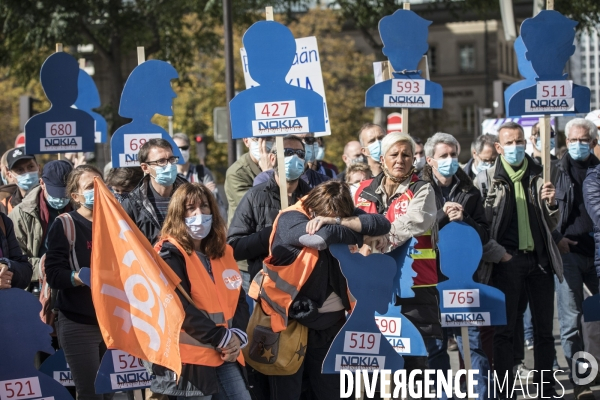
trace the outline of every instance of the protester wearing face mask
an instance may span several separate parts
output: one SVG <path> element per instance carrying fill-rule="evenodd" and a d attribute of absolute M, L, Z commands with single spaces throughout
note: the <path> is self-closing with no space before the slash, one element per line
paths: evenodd
<path fill-rule="evenodd" d="M 182 327 L 183 331 L 202 345 L 179 344 L 183 366 L 180 376 L 165 368 L 155 364 L 152 367 L 154 375 L 151 386 L 152 392 L 192 400 L 200 399 L 251 400 L 243 372 L 244 358 L 240 350 L 246 346 L 248 340 L 245 332 L 249 319 L 248 305 L 240 274 L 233 256 L 233 250 L 226 242 L 226 227 L 211 191 L 204 185 L 197 183 L 183 183 L 172 197 L 161 235 L 161 240 L 155 247 L 160 255 L 181 280 L 181 286 L 193 301 L 194 305 L 178 290 L 178 295 L 186 314 Z"/>
<path fill-rule="evenodd" d="M 348 168 L 352 165 L 357 164 L 367 164 L 367 159 L 362 153 L 360 142 L 355 140 L 347 143 L 344 148 L 343 152 L 342 159 L 346 166 L 346 169 L 338 175 L 338 180 L 342 181 L 346 181 L 346 176 Z"/>
<path fill-rule="evenodd" d="M 484 214 L 481 195 L 478 189 L 474 187 L 471 180 L 459 166 L 457 156 L 458 142 L 452 135 L 445 133 L 437 133 L 428 139 L 424 147 L 427 164 L 423 169 L 421 177 L 424 181 L 430 183 L 435 193 L 437 209 L 437 224 L 439 229 L 454 221 L 461 221 L 473 227 L 477 232 L 484 246 L 488 240 L 488 224 Z M 472 368 L 480 372 L 474 376 L 477 383 L 475 392 L 480 400 L 485 398 L 488 391 L 488 374 L 490 366 L 487 356 L 484 352 L 478 327 L 469 327 L 468 332 L 471 354 Z M 429 354 L 435 354 L 435 362 L 430 362 L 429 367 L 444 370 L 449 367 L 449 358 L 447 352 L 447 337 L 455 338 L 460 354 L 463 355 L 462 337 L 460 328 L 443 328 L 444 337 L 434 343 L 427 341 Z"/>
<path fill-rule="evenodd" d="M 14 179 L 7 177 L 8 171 L 7 159 L 9 154 L 17 148 L 13 148 L 8 150 L 0 157 L 0 174 L 2 182 L 2 186 L 11 185 L 16 185 L 16 183 Z"/>
<path fill-rule="evenodd" d="M 416 172 L 419 173 L 421 172 L 426 163 L 426 162 L 423 143 L 420 138 L 413 137 L 413 139 L 415 143 L 415 159 L 413 163 Z"/>
<path fill-rule="evenodd" d="M 68 161 L 56 160 L 46 164 L 43 169 L 42 176 L 39 180 L 39 185 L 31 189 L 20 204 L 15 207 L 9 215 L 14 224 L 15 234 L 23 252 L 28 258 L 34 268 L 30 290 L 37 292 L 38 288 L 40 259 L 47 251 L 47 237 L 49 229 L 56 218 L 61 214 L 73 210 L 69 204 L 69 198 L 66 193 L 66 180 L 73 167 Z"/>
<path fill-rule="evenodd" d="M 530 136 L 529 140 L 532 146 L 532 151 L 531 155 L 535 162 L 541 165 L 542 163 L 541 157 L 542 157 L 541 152 L 542 148 L 539 124 L 537 121 L 532 127 Z M 556 137 L 555 132 L 553 128 L 551 128 L 550 137 L 551 137 L 550 142 L 551 155 L 550 156 L 551 160 L 556 160 L 557 158 L 553 153 L 555 153 L 556 143 Z"/>
<path fill-rule="evenodd" d="M 353 200 L 361 182 L 368 180 L 372 178 L 371 171 L 367 164 L 358 163 L 349 166 L 347 170 L 346 179 L 346 183 L 349 185 Z"/>
<path fill-rule="evenodd" d="M 8 152 L 6 160 L 7 163 L 6 174 L 7 179 L 16 184 L 4 186 L 0 189 L 0 201 L 5 208 L 6 213 L 10 213 L 14 207 L 21 203 L 28 191 L 39 184 L 39 168 L 34 155 L 25 154 L 23 146 L 18 148 L 12 149 Z"/>
<path fill-rule="evenodd" d="M 78 210 L 61 215 L 52 225 L 48 234 L 48 250 L 46 254 L 45 269 L 48 283 L 52 289 L 58 290 L 55 306 L 58 310 L 58 317 L 56 325 L 58 338 L 71 372 L 77 393 L 77 399 L 106 400 L 113 398 L 112 394 L 96 394 L 94 383 L 101 360 L 106 348 L 97 320 L 90 287 L 86 286 L 79 276 L 82 271 L 90 268 L 92 245 L 92 226 L 94 199 L 94 182 L 96 178 L 102 179 L 101 172 L 93 166 L 85 164 L 77 167 L 68 176 L 66 193 Z M 73 227 L 75 234 L 75 240 L 72 248 L 66 234 L 66 227 Z"/>
<path fill-rule="evenodd" d="M 552 178 L 558 194 L 557 199 L 560 215 L 560 222 L 553 235 L 561 253 L 564 273 L 564 282 L 555 279 L 559 319 L 561 331 L 561 340 L 568 366 L 571 367 L 575 361 L 581 371 L 585 371 L 582 360 L 573 360 L 573 354 L 584 350 L 583 334 L 581 326 L 584 283 L 594 295 L 598 292 L 598 278 L 594 265 L 595 247 L 593 238 L 594 224 L 585 208 L 584 181 L 588 172 L 600 164 L 598 159 L 592 152 L 597 143 L 597 128 L 591 121 L 581 118 L 569 120 L 565 128 L 566 142 L 569 151 L 556 163 L 556 172 Z M 588 385 L 583 386 L 575 385 L 570 373 L 570 380 L 577 398 L 583 397 L 584 392 L 591 394 L 591 390 Z"/>
<path fill-rule="evenodd" d="M 138 184 L 144 177 L 144 173 L 141 167 L 122 167 L 120 168 L 110 168 L 107 172 L 105 181 L 107 185 L 112 191 L 116 199 L 121 203 L 128 197 L 130 192 L 133 191 Z"/>
<path fill-rule="evenodd" d="M 173 138 L 174 142 L 179 148 L 183 157 L 185 164 L 177 164 L 177 170 L 178 174 L 189 182 L 194 183 L 201 183 L 210 189 L 217 201 L 221 214 L 226 221 L 227 219 L 227 210 L 225 205 L 222 200 L 213 175 L 211 171 L 206 166 L 199 164 L 194 164 L 190 163 L 190 141 L 188 136 L 184 133 L 174 133 Z"/>
<path fill-rule="evenodd" d="M 275 162 L 274 158 L 269 153 L 272 148 L 275 144 L 274 138 L 270 137 L 262 138 L 249 138 L 243 139 L 244 144 L 249 148 L 249 151 L 243 155 L 227 169 L 224 187 L 228 205 L 228 223 L 230 222 L 240 201 L 247 191 L 253 186 L 255 178 L 263 171 L 271 170 Z M 240 269 L 248 267 L 240 265 Z"/>
<path fill-rule="evenodd" d="M 309 165 L 309 167 L 320 173 L 329 177 L 333 179 L 336 179 L 339 172 L 336 166 L 323 160 L 325 156 L 325 152 L 324 137 L 316 137 L 314 145 L 314 157 L 315 161 Z"/>
<path fill-rule="evenodd" d="M 160 233 L 167 211 L 168 206 L 173 193 L 186 180 L 177 175 L 177 167 L 178 157 L 173 156 L 172 148 L 169 142 L 163 139 L 149 139 L 141 148 L 138 154 L 140 165 L 146 175 L 123 202 L 122 206 L 143 234 L 151 243 L 155 243 Z"/>
<path fill-rule="evenodd" d="M 471 143 L 471 150 L 472 158 L 466 163 L 463 169 L 470 179 L 474 180 L 477 175 L 483 171 L 492 167 L 498 155 L 495 148 L 495 143 L 499 141 L 497 135 L 484 134 L 477 137 L 478 138 Z"/>
<path fill-rule="evenodd" d="M 361 127 L 358 136 L 361 147 L 361 150 L 367 159 L 368 164 L 371 169 L 373 177 L 377 177 L 382 171 L 380 159 L 381 153 L 381 142 L 386 135 L 385 131 L 381 126 L 371 123 L 367 123 Z"/>
<path fill-rule="evenodd" d="M 494 347 L 494 366 L 498 376 L 508 376 L 508 382 L 514 382 L 513 373 L 514 355 L 513 340 L 516 323 L 524 310 L 522 296 L 527 296 L 532 312 L 534 331 L 535 374 L 533 378 L 540 388 L 543 397 L 554 394 L 553 380 L 543 380 L 539 371 L 552 370 L 554 357 L 554 338 L 552 332 L 552 324 L 554 312 L 554 273 L 559 281 L 563 281 L 563 266 L 558 248 L 552 237 L 552 232 L 559 222 L 560 214 L 555 197 L 555 189 L 552 183 L 544 183 L 542 179 L 542 167 L 525 154 L 525 139 L 522 127 L 515 122 L 508 122 L 499 127 L 496 148 L 500 156 L 492 168 L 477 176 L 476 183 L 484 195 L 484 207 L 490 228 L 490 240 L 484 250 L 483 259 L 484 263 L 479 269 L 480 280 L 491 276 L 492 284 L 505 294 L 507 325 L 495 326 Z M 501 390 L 504 396 L 512 391 L 511 384 Z"/>

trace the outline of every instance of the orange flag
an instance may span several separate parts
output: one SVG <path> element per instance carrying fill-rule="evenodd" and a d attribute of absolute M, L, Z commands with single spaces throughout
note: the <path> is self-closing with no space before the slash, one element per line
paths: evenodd
<path fill-rule="evenodd" d="M 179 375 L 181 371 L 181 359 L 179 351 L 179 336 L 185 313 L 174 288 L 181 282 L 179 278 L 159 256 L 106 186 L 100 179 L 96 179 L 94 193 L 93 238 L 91 269 L 91 286 L 93 300 L 100 328 L 107 347 L 125 351 L 134 356 L 168 368 Z"/>

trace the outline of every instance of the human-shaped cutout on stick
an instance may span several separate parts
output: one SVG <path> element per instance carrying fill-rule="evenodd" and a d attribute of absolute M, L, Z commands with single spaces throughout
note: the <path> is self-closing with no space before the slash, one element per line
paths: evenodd
<path fill-rule="evenodd" d="M 84 69 L 80 69 L 78 79 L 78 96 L 74 106 L 78 109 L 86 112 L 93 117 L 95 124 L 95 143 L 106 143 L 107 139 L 107 123 L 103 116 L 98 113 L 93 111 L 93 109 L 100 107 L 101 103 L 99 93 L 95 83 L 93 79 Z"/>
<path fill-rule="evenodd" d="M 51 377 L 36 369 L 34 363 L 35 354 L 39 351 L 51 354 L 55 353 L 51 343 L 51 336 L 52 328 L 41 321 L 39 315 L 42 307 L 40 302 L 31 293 L 18 289 L 6 289 L 0 291 L 0 321 L 0 361 L 0 398 L 5 399 L 30 398 L 53 398 L 57 400 L 72 400 L 71 396 L 65 387 Z"/>
<path fill-rule="evenodd" d="M 475 282 L 473 278 L 482 256 L 482 245 L 478 234 L 473 228 L 463 222 L 451 222 L 440 230 L 438 245 L 440 256 L 440 265 L 442 273 L 450 279 L 439 283 L 437 287 L 440 295 L 440 302 L 441 322 L 443 327 L 479 326 L 502 325 L 506 324 L 506 317 L 505 296 L 500 290 L 487 285 Z"/>
<path fill-rule="evenodd" d="M 87 112 L 70 107 L 76 102 L 78 95 L 78 88 L 79 66 L 77 60 L 65 52 L 56 52 L 47 58 L 41 68 L 40 77 L 41 84 L 47 97 L 51 104 L 50 109 L 30 118 L 25 125 L 25 150 L 27 154 L 78 152 L 91 152 L 95 151 L 94 134 L 94 118 Z"/>
<path fill-rule="evenodd" d="M 120 350 L 112 349 L 108 349 L 104 354 L 95 381 L 95 390 L 97 394 L 114 393 L 114 392 L 141 389 L 150 387 L 153 375 L 148 372 L 142 363 L 141 359 L 135 357 L 130 354 Z"/>
<path fill-rule="evenodd" d="M 356 304 L 345 324 L 336 336 L 323 363 L 322 373 L 339 373 L 340 369 L 349 370 L 365 370 L 388 369 L 395 371 L 404 368 L 404 360 L 396 351 L 381 332 L 375 320 L 375 313 L 385 313 L 388 308 L 389 300 L 392 294 L 393 278 L 396 273 L 396 264 L 392 258 L 383 254 L 373 254 L 368 256 L 368 260 L 361 253 L 351 253 L 347 245 L 336 244 L 329 247 L 330 252 L 340 263 L 340 267 L 347 280 L 349 290 L 356 299 Z M 368 273 L 364 272 L 368 267 Z"/>
<path fill-rule="evenodd" d="M 234 139 L 253 137 L 320 132 L 325 131 L 325 118 L 323 108 L 323 97 L 314 91 L 291 85 L 286 82 L 286 76 L 293 64 L 296 53 L 296 42 L 289 28 L 275 21 L 259 21 L 252 25 L 243 35 L 243 44 L 246 51 L 249 75 L 260 85 L 242 91 L 230 101 L 230 112 L 232 135 Z"/>
<path fill-rule="evenodd" d="M 130 123 L 122 126 L 114 133 L 111 139 L 111 152 L 113 168 L 139 166 L 138 153 L 141 146 L 148 140 L 161 138 L 167 140 L 172 146 L 173 155 L 179 158 L 178 164 L 186 163 L 180 150 L 166 130 L 150 121 L 156 113 L 165 116 L 173 116 L 172 103 L 176 95 L 171 86 L 171 79 L 178 79 L 178 74 L 174 67 L 165 61 L 155 60 L 149 60 L 140 64 L 132 71 L 125 84 L 121 97 L 119 112 L 120 116 L 133 119 Z"/>
<path fill-rule="evenodd" d="M 412 288 L 416 274 L 412 267 L 413 261 L 413 257 L 419 254 L 419 251 L 414 248 L 417 243 L 417 239 L 412 238 L 386 255 L 394 259 L 396 263 L 396 274 L 393 279 L 392 299 L 385 314 L 376 313 L 376 322 L 380 329 L 394 349 L 400 354 L 414 356 L 427 356 L 427 350 L 422 336 L 414 324 L 405 316 L 401 312 L 401 306 L 395 305 L 397 298 L 411 298 L 415 296 L 414 292 Z"/>
<path fill-rule="evenodd" d="M 517 56 L 517 64 L 519 72 L 525 79 L 511 84 L 505 91 L 505 110 L 509 109 L 509 100 L 514 94 L 523 89 L 536 85 L 536 81 L 537 75 L 530 62 L 526 57 L 527 50 L 521 36 L 518 36 L 514 43 L 514 50 Z"/>
<path fill-rule="evenodd" d="M 507 116 L 538 115 L 556 113 L 586 113 L 590 111 L 590 89 L 584 86 L 577 85 L 567 79 L 569 75 L 563 73 L 565 66 L 569 59 L 574 53 L 576 48 L 574 44 L 576 22 L 553 10 L 544 10 L 534 17 L 524 20 L 521 26 L 521 36 L 525 49 L 515 47 L 517 54 L 519 67 L 529 62 L 537 76 L 535 82 L 531 82 L 531 77 L 525 76 L 526 80 L 532 84 L 518 90 L 512 89 L 513 85 L 505 91 L 505 99 Z"/>
<path fill-rule="evenodd" d="M 428 108 L 441 109 L 443 104 L 443 91 L 441 85 L 422 78 L 421 71 L 417 70 L 419 62 L 428 49 L 428 27 L 432 22 L 424 19 L 411 10 L 400 9 L 392 14 L 381 19 L 379 23 L 379 31 L 384 46 L 382 50 L 384 55 L 388 57 L 390 63 L 393 68 L 393 78 L 376 84 L 366 91 L 366 107 L 411 108 Z"/>

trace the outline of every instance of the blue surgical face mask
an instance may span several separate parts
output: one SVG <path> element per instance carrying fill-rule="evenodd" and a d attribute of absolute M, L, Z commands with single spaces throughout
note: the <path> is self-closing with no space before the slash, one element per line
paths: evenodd
<path fill-rule="evenodd" d="M 536 145 L 535 146 L 538 151 L 542 151 L 541 138 L 538 137 L 536 141 Z M 555 138 L 551 138 L 550 141 L 550 150 L 555 149 Z"/>
<path fill-rule="evenodd" d="M 94 201 L 94 189 L 84 191 L 82 194 L 79 194 L 84 196 L 84 203 L 82 204 L 81 205 L 89 209 L 93 209 Z"/>
<path fill-rule="evenodd" d="M 325 148 L 316 144 L 315 145 L 315 156 L 316 160 L 323 160 L 325 155 Z"/>
<path fill-rule="evenodd" d="M 480 161 L 477 165 L 476 169 L 478 173 L 488 169 L 492 167 L 494 163 L 490 162 L 486 162 Z"/>
<path fill-rule="evenodd" d="M 525 156 L 525 145 L 511 145 L 507 146 L 503 146 L 504 153 L 503 156 L 506 162 L 512 166 L 519 166 L 522 162 Z"/>
<path fill-rule="evenodd" d="M 159 184 L 163 186 L 168 186 L 172 185 L 175 181 L 177 176 L 177 166 L 173 164 L 168 163 L 165 167 L 156 166 L 155 168 L 156 174 L 155 181 Z"/>
<path fill-rule="evenodd" d="M 47 194 L 47 201 L 49 205 L 53 208 L 57 210 L 61 210 L 69 204 L 69 198 L 55 198 Z"/>
<path fill-rule="evenodd" d="M 250 146 L 250 150 L 249 150 L 252 156 L 259 162 L 261 157 L 260 152 L 260 148 L 258 140 L 251 140 Z M 271 141 L 267 141 L 266 144 L 266 150 L 268 154 L 271 150 L 273 146 L 273 142 Z"/>
<path fill-rule="evenodd" d="M 128 198 L 129 193 L 117 193 L 113 192 L 114 197 L 116 198 L 119 203 L 121 203 L 126 199 Z"/>
<path fill-rule="evenodd" d="M 450 177 L 454 175 L 457 171 L 459 167 L 458 158 L 445 158 L 436 160 L 438 165 L 437 169 L 440 174 L 445 177 Z"/>
<path fill-rule="evenodd" d="M 569 154 L 573 160 L 581 161 L 587 159 L 591 152 L 590 145 L 577 142 L 568 144 L 568 150 Z"/>
<path fill-rule="evenodd" d="M 210 232 L 212 225 L 212 215 L 208 214 L 202 214 L 191 217 L 185 219 L 185 223 L 187 227 L 187 231 L 193 239 L 199 240 L 205 238 Z"/>
<path fill-rule="evenodd" d="M 381 140 L 376 140 L 376 141 L 368 145 L 368 149 L 370 153 L 371 158 L 377 162 L 380 162 L 381 150 Z"/>
<path fill-rule="evenodd" d="M 305 161 L 308 162 L 314 162 L 315 160 L 315 153 L 314 149 L 316 145 L 314 144 L 305 144 Z"/>
<path fill-rule="evenodd" d="M 36 184 L 39 180 L 39 172 L 37 171 L 33 171 L 35 172 L 30 172 L 19 175 L 12 173 L 16 175 L 18 187 L 22 189 L 27 191 L 28 190 Z"/>
<path fill-rule="evenodd" d="M 303 173 L 305 168 L 305 160 L 303 160 L 294 154 L 293 156 L 285 157 L 285 165 L 286 181 L 293 181 L 299 179 Z"/>

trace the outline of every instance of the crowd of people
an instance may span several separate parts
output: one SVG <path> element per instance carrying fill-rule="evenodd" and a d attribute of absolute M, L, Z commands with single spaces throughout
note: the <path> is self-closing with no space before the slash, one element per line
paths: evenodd
<path fill-rule="evenodd" d="M 434 369 L 442 373 L 450 370 L 449 339 L 460 339 L 461 329 L 441 328 L 438 283 L 443 280 L 437 248 L 439 230 L 452 221 L 462 221 L 476 230 L 483 246 L 483 256 L 474 280 L 500 289 L 505 294 L 507 325 L 468 328 L 472 367 L 477 370 L 477 398 L 488 399 L 488 370 L 513 382 L 513 372 L 523 374 L 523 347 L 534 348 L 534 369 L 550 371 L 557 365 L 552 331 L 555 297 L 566 364 L 571 368 L 574 355 L 583 349 L 582 304 L 586 290 L 597 295 L 600 261 L 594 258 L 600 242 L 600 162 L 594 153 L 598 144 L 598 129 L 592 122 L 576 117 L 565 128 L 566 152 L 551 162 L 551 182 L 543 182 L 539 128 L 534 127 L 529 139 L 534 153 L 527 154 L 524 128 L 511 121 L 499 127 L 497 135 L 482 134 L 471 145 L 471 158 L 463 167 L 459 163 L 460 144 L 450 133 L 435 133 L 424 141 L 368 123 L 360 129 L 357 140 L 348 142 L 342 153 L 343 171 L 325 160 L 325 139 L 306 134 L 283 137 L 285 165 L 278 165 L 274 137 L 243 139 L 249 150 L 227 169 L 223 195 L 207 166 L 190 164 L 190 139 L 183 133 L 173 137 L 184 159 L 180 165 L 168 140 L 150 139 L 139 150 L 140 167 L 99 169 L 87 164 L 75 166 L 67 160 L 50 161 L 41 168 L 34 157 L 15 147 L 1 157 L 0 218 L 0 289 L 21 288 L 50 299 L 56 317 L 54 346 L 64 349 L 79 400 L 110 399 L 111 395 L 96 395 L 93 385 L 105 347 L 96 317 L 91 291 L 80 276 L 90 266 L 93 243 L 94 180 L 102 177 L 133 222 L 182 281 L 183 292 L 178 293 L 186 314 L 182 329 L 190 340 L 181 341 L 182 369 L 181 377 L 160 365 L 145 363 L 154 376 L 149 394 L 152 399 L 234 400 L 339 399 L 339 377 L 320 373 L 328 349 L 353 307 L 353 299 L 337 260 L 328 249 L 331 244 L 346 244 L 366 253 L 372 250 L 386 253 L 414 238 L 421 254 L 414 262 L 414 298 L 396 298 L 396 304 L 422 335 L 428 356 L 404 356 L 405 370 Z M 264 356 L 252 341 L 258 327 L 252 321 L 260 317 L 269 318 L 269 333 L 279 341 L 279 353 L 266 355 L 267 364 L 284 356 L 286 341 L 303 334 L 307 340 L 297 360 L 275 374 L 243 359 Z M 532 374 L 544 397 L 555 395 L 555 382 Z M 576 399 L 594 399 L 589 385 L 577 385 L 570 374 Z M 290 207 L 281 211 L 280 185 L 285 185 Z M 500 389 L 500 398 L 510 398 L 510 388 Z M 286 182 L 281 182 L 278 168 L 284 168 Z M 463 357 L 462 340 L 455 340 Z M 38 366 L 47 355 L 38 354 Z"/>

